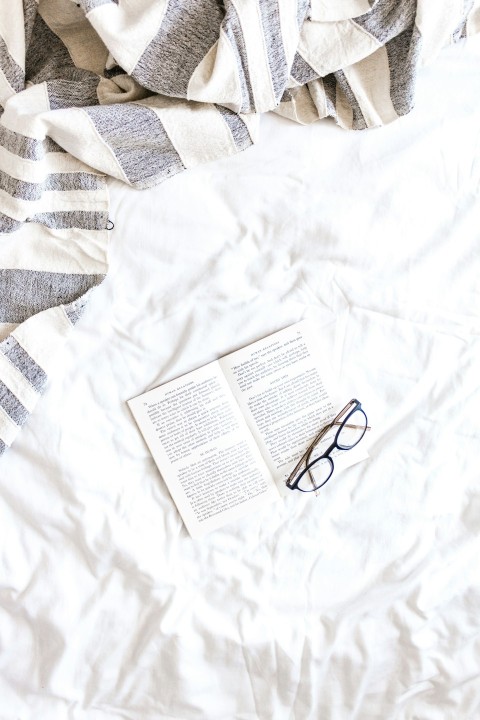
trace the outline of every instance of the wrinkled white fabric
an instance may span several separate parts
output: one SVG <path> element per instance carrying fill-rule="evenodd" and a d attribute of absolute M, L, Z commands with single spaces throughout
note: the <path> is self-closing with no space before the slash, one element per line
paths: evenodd
<path fill-rule="evenodd" d="M 34 414 L 0 468 L 1 585 L 0 593 L 0 717 L 10 720 L 179 720 L 475 720 L 480 707 L 478 616 L 480 604 L 478 559 L 480 524 L 478 385 L 480 308 L 480 112 L 479 39 L 443 52 L 433 67 L 422 70 L 415 112 L 386 128 L 347 134 L 328 122 L 301 129 L 278 117 L 262 117 L 263 143 L 250 151 L 182 174 L 157 188 L 139 192 L 111 182 L 111 270 L 76 327 L 39 413 Z M 340 400 L 359 397 L 374 428 L 369 460 L 335 477 L 315 501 L 297 496 L 195 542 L 189 538 L 127 408 L 126 399 L 306 316 L 314 317 L 339 376 Z"/>

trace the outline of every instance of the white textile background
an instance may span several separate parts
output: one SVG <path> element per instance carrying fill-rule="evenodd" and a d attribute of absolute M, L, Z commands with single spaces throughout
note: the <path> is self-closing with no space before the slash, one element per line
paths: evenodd
<path fill-rule="evenodd" d="M 480 357 L 480 38 L 447 49 L 420 76 L 414 113 L 383 129 L 349 134 L 327 121 L 303 128 L 273 115 L 262 118 L 259 145 L 235 157 L 189 171 L 152 190 L 138 191 L 111 182 L 111 271 L 93 298 L 59 363 L 59 373 L 0 468 L 0 716 L 2 720 L 440 720 L 473 720 L 480 717 L 480 481 L 479 361 Z M 194 542 L 188 536 L 127 408 L 126 399 L 304 317 L 316 317 L 322 341 L 339 377 L 339 402 L 359 397 L 375 430 L 368 461 L 336 475 L 316 500 L 291 494 L 286 501 Z"/>

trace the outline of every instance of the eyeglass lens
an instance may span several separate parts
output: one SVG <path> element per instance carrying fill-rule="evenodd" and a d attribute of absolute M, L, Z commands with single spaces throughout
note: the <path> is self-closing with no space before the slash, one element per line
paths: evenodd
<path fill-rule="evenodd" d="M 362 410 L 358 409 L 349 416 L 340 431 L 337 437 L 337 444 L 340 449 L 347 450 L 355 446 L 362 438 L 365 433 L 367 425 L 367 420 L 366 416 Z"/>
<path fill-rule="evenodd" d="M 330 458 L 321 458 L 320 460 L 310 467 L 309 471 L 305 472 L 302 474 L 298 483 L 298 489 L 307 492 L 317 489 L 328 480 L 333 471 L 333 464 Z"/>

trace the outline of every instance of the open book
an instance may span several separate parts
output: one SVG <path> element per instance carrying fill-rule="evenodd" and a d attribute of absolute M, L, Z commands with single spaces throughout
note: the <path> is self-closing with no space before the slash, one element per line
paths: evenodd
<path fill-rule="evenodd" d="M 335 414 L 327 367 L 323 367 L 315 327 L 307 321 L 302 321 L 130 400 L 130 408 L 191 536 L 200 536 L 279 498 L 285 491 L 285 481 L 294 465 L 321 427 L 333 419 Z M 360 459 L 356 451 L 341 454 L 343 467 Z"/>

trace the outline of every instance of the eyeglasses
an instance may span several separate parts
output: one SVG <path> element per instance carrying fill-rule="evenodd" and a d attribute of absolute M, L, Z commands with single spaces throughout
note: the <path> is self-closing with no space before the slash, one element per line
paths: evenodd
<path fill-rule="evenodd" d="M 329 424 L 324 427 L 314 439 L 289 476 L 285 483 L 289 489 L 304 492 L 318 491 L 330 478 L 334 470 L 334 464 L 331 455 L 334 450 L 345 451 L 349 450 L 356 446 L 369 429 L 367 417 L 358 400 L 352 399 Z"/>

